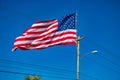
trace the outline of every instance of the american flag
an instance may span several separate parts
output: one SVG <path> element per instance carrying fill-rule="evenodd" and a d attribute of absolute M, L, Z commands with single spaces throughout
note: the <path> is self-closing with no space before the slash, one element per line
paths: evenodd
<path fill-rule="evenodd" d="M 22 49 L 23 50 L 37 49 L 41 49 L 56 45 L 61 45 L 72 44 L 76 44 L 76 33 L 75 18 L 75 13 L 71 14 L 70 14 L 60 18 L 61 19 L 52 20 L 48 20 L 40 21 L 36 22 L 29 28 L 20 36 L 16 38 L 14 42 L 14 46 L 12 50 L 13 51 L 17 49 L 18 48 Z"/>

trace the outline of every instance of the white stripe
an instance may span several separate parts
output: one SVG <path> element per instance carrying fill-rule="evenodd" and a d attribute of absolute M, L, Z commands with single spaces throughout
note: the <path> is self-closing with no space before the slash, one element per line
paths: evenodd
<path fill-rule="evenodd" d="M 39 26 L 46 26 L 52 24 L 58 20 L 54 20 L 56 21 L 48 22 L 43 22 L 37 23 L 32 25 L 32 27 Z"/>
<path fill-rule="evenodd" d="M 35 44 L 42 44 L 46 42 L 58 40 L 64 38 L 71 37 L 76 38 L 76 35 L 74 34 L 69 34 L 65 35 L 59 36 L 58 37 L 50 39 L 44 41 L 40 39 L 32 40 L 30 40 L 18 41 L 15 42 L 14 45 L 25 44 L 29 44 L 30 43 L 34 45 Z"/>
<path fill-rule="evenodd" d="M 49 33 L 53 32 L 53 31 L 57 30 L 57 27 L 51 29 L 47 31 L 46 31 L 41 34 L 25 34 L 27 35 L 17 37 L 16 39 L 23 38 L 29 38 L 40 37 L 48 34 Z"/>
<path fill-rule="evenodd" d="M 56 32 L 56 36 L 57 35 L 68 32 L 76 32 L 76 30 L 74 29 L 66 29 L 68 30 L 60 31 Z"/>
<path fill-rule="evenodd" d="M 43 35 L 48 35 L 46 34 L 50 35 L 48 33 L 52 32 L 53 31 L 57 30 L 57 28 L 52 28 L 54 29 L 51 29 L 48 31 L 41 34 L 29 34 L 28 36 L 28 34 L 24 36 L 20 36 L 15 39 L 25 38 L 29 38 L 40 37 L 42 36 L 47 37 Z"/>
<path fill-rule="evenodd" d="M 27 30 L 27 32 L 41 32 L 47 30 L 47 28 L 40 28 L 36 29 L 30 28 L 32 29 Z"/>
<path fill-rule="evenodd" d="M 51 25 L 46 28 L 39 28 L 35 29 L 31 28 L 24 33 L 22 34 L 25 35 L 30 35 L 26 33 L 29 32 L 47 32 L 45 31 L 53 27 L 54 26 L 58 26 L 58 22 L 57 22 Z"/>
<path fill-rule="evenodd" d="M 26 49 L 35 49 L 44 48 L 55 45 L 67 42 L 74 42 L 74 39 L 66 39 L 68 40 L 63 40 L 55 43 L 46 45 L 45 43 L 45 45 L 41 45 L 34 47 L 29 47 Z"/>
<path fill-rule="evenodd" d="M 51 42 L 50 41 L 52 42 L 56 40 L 61 40 L 59 39 L 70 37 L 76 38 L 76 35 L 72 34 L 71 35 L 69 34 L 67 35 L 65 35 L 54 38 L 43 41 L 41 41 L 38 39 L 32 42 L 31 44 L 34 44 L 32 45 L 37 44 L 43 44 L 47 42 Z"/>
<path fill-rule="evenodd" d="M 67 31 L 62 31 L 49 34 L 47 33 L 44 34 L 44 32 L 42 36 L 44 36 L 45 37 L 43 37 L 38 40 L 43 40 L 44 38 L 51 37 L 55 35 L 56 36 L 61 34 L 65 32 L 69 32 L 73 32 L 73 30 L 69 31 L 71 30 L 65 30 Z M 48 35 L 46 36 L 43 35 Z M 72 34 L 73 33 L 71 33 L 71 34 Z"/>
<path fill-rule="evenodd" d="M 18 47 L 13 47 L 12 50 L 12 52 L 16 50 L 17 48 Z"/>
<path fill-rule="evenodd" d="M 57 28 L 52 28 L 54 29 L 51 29 L 48 31 L 41 34 L 28 34 L 25 36 L 20 36 L 15 39 L 24 38 L 29 38 L 40 37 L 48 34 L 49 33 L 53 31 L 57 30 Z M 68 30 L 56 32 L 57 33 L 52 33 L 50 34 L 51 36 L 56 35 L 62 34 L 64 32 L 76 32 L 76 30 L 70 29 L 68 29 Z M 44 36 L 46 37 L 48 36 Z"/>
<path fill-rule="evenodd" d="M 60 31 L 61 32 L 51 33 L 51 34 L 49 34 L 49 35 L 45 36 L 42 38 L 38 39 L 41 40 L 47 37 L 51 37 L 54 36 L 54 35 L 57 36 L 57 35 L 61 35 L 63 32 L 76 32 L 76 30 L 66 30 L 66 31 Z M 20 38 L 34 38 L 34 37 L 41 37 L 41 35 L 37 34 L 37 35 L 34 35 L 34 34 L 33 35 L 21 36 L 16 39 L 20 39 Z M 47 32 L 45 35 L 48 34 Z M 53 32 L 54 30 L 52 30 Z M 69 34 L 70 35 L 70 33 Z M 71 33 L 72 34 L 72 33 Z M 76 34 L 75 34 L 76 35 Z M 43 35 L 42 36 L 43 36 Z M 17 42 L 17 41 L 16 42 Z"/>
<path fill-rule="evenodd" d="M 24 44 L 28 44 L 32 42 L 34 40 L 26 40 L 22 41 L 17 41 L 13 44 L 15 45 Z"/>
<path fill-rule="evenodd" d="M 35 29 L 31 28 L 26 32 L 41 32 L 49 29 L 56 25 L 58 25 L 58 23 L 58 22 L 51 25 L 46 28 L 39 28 Z"/>

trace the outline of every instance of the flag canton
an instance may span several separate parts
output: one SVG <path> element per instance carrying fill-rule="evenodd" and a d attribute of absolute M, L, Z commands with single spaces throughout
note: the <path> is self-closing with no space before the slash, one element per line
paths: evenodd
<path fill-rule="evenodd" d="M 76 29 L 75 22 L 75 13 L 73 14 L 71 14 L 63 17 L 59 19 L 58 20 L 58 31 L 62 31 L 68 29 Z"/>

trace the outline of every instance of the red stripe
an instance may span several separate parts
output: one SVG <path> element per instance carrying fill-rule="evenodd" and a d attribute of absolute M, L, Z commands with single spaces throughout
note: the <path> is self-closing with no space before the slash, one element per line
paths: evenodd
<path fill-rule="evenodd" d="M 50 36 L 49 36 L 41 40 L 43 41 L 47 40 L 52 39 L 63 36 L 69 34 L 73 34 L 69 32 L 67 33 L 68 32 L 56 35 Z M 75 38 L 72 36 L 68 36 L 67 38 L 69 39 L 70 38 Z M 36 38 L 39 39 L 41 38 Z"/>
<path fill-rule="evenodd" d="M 25 40 L 27 39 L 30 40 L 28 39 L 32 40 L 38 38 L 38 37 L 34 37 L 28 38 L 19 38 L 20 36 L 18 38 L 17 37 L 15 41 L 22 40 L 22 39 Z M 48 33 L 48 34 L 40 36 L 39 37 L 41 37 L 41 38 L 47 36 L 49 34 L 55 33 L 57 31 L 55 30 L 53 31 Z M 59 25 L 55 25 L 49 29 L 44 31 L 45 33 L 46 33 L 52 29 L 53 28 L 55 28 Z M 43 33 L 43 31 L 41 32 L 39 33 Z M 26 34 L 28 35 L 28 31 Z M 32 34 L 32 33 L 33 32 L 29 33 Z M 24 36 L 23 34 L 22 36 Z M 25 34 L 25 33 L 24 32 L 24 34 Z M 34 33 L 34 35 L 35 35 L 35 34 Z"/>
<path fill-rule="evenodd" d="M 51 24 L 47 25 L 41 26 L 36 26 L 29 28 L 31 29 L 35 29 L 42 28 L 40 29 L 45 28 L 46 28 L 50 26 Z"/>
<path fill-rule="evenodd" d="M 59 45 L 67 45 L 72 44 L 76 45 L 76 43 L 74 42 L 68 42 L 61 44 L 56 44 Z M 21 47 L 20 45 L 19 47 L 20 49 L 25 50 L 29 50 L 31 49 Z M 35 48 L 35 50 L 39 50 L 47 48 L 45 47 L 43 48 Z M 50 47 L 54 46 L 53 44 L 52 46 L 48 46 Z"/>
<path fill-rule="evenodd" d="M 23 33 L 22 35 L 24 35 L 26 33 L 30 33 L 28 31 L 32 29 L 37 29 L 48 28 L 51 24 L 50 25 L 38 26 L 31 27 L 26 29 Z M 53 22 L 53 24 L 55 23 L 57 22 Z M 48 29 L 49 30 L 52 28 Z M 43 30 L 43 32 L 44 32 L 44 31 Z M 41 33 L 42 33 L 42 32 L 41 31 Z"/>
<path fill-rule="evenodd" d="M 46 21 L 40 22 L 36 22 L 30 27 L 33 28 L 42 28 L 47 27 L 52 24 L 57 23 L 59 22 L 56 20 L 52 20 L 54 21 Z M 45 25 L 43 26 L 39 25 L 41 26 L 34 26 L 34 24 L 40 24 L 40 23 L 44 24 L 45 23 Z M 51 24 L 46 24 L 47 23 L 48 23 L 51 22 Z"/>
<path fill-rule="evenodd" d="M 45 26 L 37 26 L 29 28 L 27 30 L 26 29 L 24 33 L 25 33 L 32 29 L 37 29 L 35 30 L 45 28 L 47 29 L 50 25 L 48 26 L 49 25 Z M 59 25 L 55 25 L 48 29 L 49 31 L 50 29 L 56 27 L 54 26 L 58 26 Z"/>
<path fill-rule="evenodd" d="M 58 39 L 53 41 L 45 42 L 41 44 L 30 44 L 32 43 L 25 44 L 21 44 L 15 45 L 15 47 L 26 46 L 27 47 L 31 46 L 32 47 L 43 45 L 49 45 L 54 43 L 63 41 L 69 39 L 69 40 L 73 39 L 76 40 L 76 38 L 74 37 L 68 37 L 66 38 Z M 64 43 L 60 43 L 62 44 L 66 43 L 65 41 Z M 73 43 L 76 43 L 74 40 Z"/>
<path fill-rule="evenodd" d="M 28 34 L 40 34 L 44 32 L 48 32 L 50 30 L 54 28 L 57 28 L 58 25 L 55 25 L 50 28 L 45 30 L 46 31 L 34 32 L 30 31 L 32 32 L 25 32 Z"/>
<path fill-rule="evenodd" d="M 45 37 L 46 36 L 50 34 L 57 32 L 55 31 L 52 32 L 45 35 L 36 37 L 24 38 L 19 38 L 15 40 L 16 41 L 14 42 L 19 41 L 31 40 L 35 40 L 36 38 L 39 39 L 44 37 L 44 39 L 45 41 L 45 39 L 50 38 L 55 38 L 56 37 L 65 35 L 70 34 L 76 34 L 76 32 L 65 32 L 57 35 L 51 36 L 49 36 L 46 38 Z"/>
<path fill-rule="evenodd" d="M 57 31 L 53 31 L 49 33 L 48 34 L 37 37 L 24 38 L 19 38 L 15 40 L 16 43 L 16 41 L 29 40 L 34 40 L 38 38 L 45 38 L 46 35 L 47 37 L 47 35 L 55 32 Z"/>
<path fill-rule="evenodd" d="M 59 44 L 55 44 L 58 45 L 67 45 L 72 44 L 76 45 L 76 43 L 74 42 L 65 42 L 67 43 Z M 31 50 L 28 48 L 24 48 L 20 47 L 20 49 L 25 50 Z M 35 48 L 35 50 L 39 50 L 47 48 L 45 47 L 43 48 Z M 51 46 L 47 46 L 50 47 L 55 46 L 53 45 Z"/>
<path fill-rule="evenodd" d="M 34 27 L 32 26 L 29 28 L 33 29 L 42 28 L 46 28 L 53 24 L 57 23 L 59 22 L 54 22 L 51 24 L 47 24 L 43 26 L 34 26 Z"/>
<path fill-rule="evenodd" d="M 36 21 L 34 24 L 44 23 L 57 21 L 58 20 L 46 20 L 42 21 Z"/>

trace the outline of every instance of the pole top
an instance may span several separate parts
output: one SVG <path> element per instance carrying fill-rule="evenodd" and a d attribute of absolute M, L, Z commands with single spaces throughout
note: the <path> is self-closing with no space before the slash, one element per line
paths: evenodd
<path fill-rule="evenodd" d="M 79 41 L 85 37 L 82 37 L 78 36 L 77 39 Z"/>

